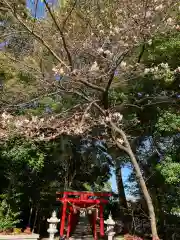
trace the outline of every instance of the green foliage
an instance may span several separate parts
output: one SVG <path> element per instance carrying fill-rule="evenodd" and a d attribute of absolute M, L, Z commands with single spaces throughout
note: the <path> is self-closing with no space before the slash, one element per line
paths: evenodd
<path fill-rule="evenodd" d="M 156 125 L 157 131 L 163 133 L 169 133 L 173 134 L 179 132 L 180 130 L 180 115 L 176 113 L 168 112 L 170 111 L 167 111 L 163 112 L 160 116 Z"/>
<path fill-rule="evenodd" d="M 14 234 L 18 234 L 22 233 L 22 229 L 20 228 L 14 228 L 13 231 Z"/>
<path fill-rule="evenodd" d="M 0 232 L 3 231 L 11 229 L 15 227 L 20 221 L 18 218 L 20 214 L 20 212 L 13 212 L 10 205 L 7 201 L 8 197 L 7 195 L 1 195 L 0 198 L 1 198 L 0 207 Z"/>
<path fill-rule="evenodd" d="M 40 171 L 44 165 L 44 156 L 43 152 L 41 152 L 36 144 L 19 139 L 14 139 L 7 143 L 6 142 L 6 146 L 2 151 L 2 157 L 12 162 L 10 163 L 14 166 L 20 165 L 19 166 L 21 167 L 26 164 L 29 168 L 33 170 Z"/>
<path fill-rule="evenodd" d="M 163 62 L 169 64 L 171 68 L 175 69 L 176 67 L 180 66 L 180 34 L 177 32 L 173 33 L 170 33 L 170 34 L 166 36 L 162 36 L 156 37 L 153 41 L 153 42 L 152 46 L 149 46 L 146 51 L 143 58 L 143 61 L 147 64 L 151 66 L 157 65 Z"/>
<path fill-rule="evenodd" d="M 20 70 L 17 74 L 17 76 L 20 82 L 21 81 L 22 83 L 31 84 L 32 84 L 33 81 L 35 81 L 35 76 L 28 72 L 25 72 Z"/>
<path fill-rule="evenodd" d="M 100 184 L 99 184 L 95 182 L 94 184 L 90 185 L 88 183 L 84 183 L 83 185 L 86 191 L 90 191 L 99 192 L 99 191 L 106 192 L 112 192 L 112 187 L 110 182 L 104 182 Z"/>
<path fill-rule="evenodd" d="M 8 203 L 14 210 L 8 210 L 8 215 L 4 212 L 3 207 L 6 202 L 2 202 L 0 209 L 0 229 L 13 228 L 16 224 L 15 205 L 20 205 L 22 209 L 32 208 L 37 210 L 40 206 L 42 213 L 38 213 L 44 216 L 44 210 L 48 212 L 55 199 L 55 191 L 67 189 L 80 190 L 110 191 L 111 187 L 108 182 L 110 175 L 109 168 L 110 164 L 107 155 L 107 149 L 97 149 L 94 143 L 88 141 L 84 144 L 89 147 L 82 149 L 81 139 L 76 138 L 64 137 L 49 143 L 35 143 L 22 139 L 10 139 L 5 145 L 1 146 L 1 171 L 2 181 L 1 192 L 6 192 L 10 195 L 17 193 L 22 193 L 19 203 Z M 176 93 L 179 83 L 175 86 L 175 78 L 174 69 L 180 65 L 180 33 L 172 33 L 167 36 L 156 36 L 151 46 L 146 46 L 145 53 L 142 60 L 146 68 L 140 65 L 140 70 L 127 66 L 127 78 L 122 74 L 114 77 L 113 82 L 117 87 L 111 88 L 109 92 L 109 98 L 112 108 L 116 105 L 123 103 L 128 104 L 123 113 L 122 124 L 129 138 L 141 139 L 147 134 L 146 143 L 143 148 L 148 147 L 152 134 L 156 131 L 158 137 L 164 133 L 171 135 L 176 135 L 180 127 L 180 118 L 175 108 L 168 111 L 166 106 L 157 104 L 153 101 L 160 96 L 172 96 L 172 88 Z M 8 105 L 25 102 L 39 95 L 42 95 L 36 102 L 22 107 L 17 114 L 26 114 L 41 115 L 55 113 L 61 113 L 78 103 L 82 104 L 82 100 L 68 95 L 62 96 L 45 97 L 46 89 L 55 91 L 59 88 L 52 76 L 52 67 L 56 63 L 55 59 L 28 34 L 17 24 L 12 25 L 11 18 L 7 19 L 10 26 L 23 33 L 14 34 L 6 51 L 6 55 L 0 53 L 0 76 L 3 80 L 4 87 L 3 96 Z M 179 183 L 180 166 L 176 152 L 168 152 L 163 160 L 157 164 L 157 156 L 152 155 L 158 150 L 154 146 L 150 146 L 151 150 L 146 156 L 142 147 L 140 151 L 139 161 L 148 186 L 152 194 L 153 201 L 160 201 L 156 206 L 156 211 L 158 212 L 177 207 L 180 197 L 173 184 Z M 50 21 L 33 21 L 29 18 L 27 24 L 36 32 L 36 22 L 40 30 L 45 30 L 47 35 L 41 34 L 52 47 L 59 57 L 63 53 L 60 38 L 56 43 L 56 33 Z M 109 16 L 115 10 L 105 2 L 105 13 L 103 19 L 109 27 Z M 87 88 L 81 90 L 89 97 L 96 100 L 96 95 Z M 67 44 L 71 54 L 75 52 L 74 45 L 78 47 L 78 40 L 76 44 Z M 139 141 L 133 143 L 135 152 L 139 146 Z M 127 65 L 134 63 L 134 56 L 133 55 Z M 12 29 L 7 28 L 5 33 L 10 34 Z M 177 201 L 172 201 L 174 197 L 173 190 L 177 197 Z M 120 88 L 121 82 L 121 76 L 124 84 Z M 15 56 L 17 61 L 10 61 Z M 84 9 L 82 3 L 79 11 Z M 22 99 L 20 93 L 25 94 Z M 24 9 L 24 5 L 18 11 Z M 67 34 L 69 32 L 67 22 Z M 117 210 L 117 204 L 113 209 Z M 31 66 L 26 68 L 25 64 Z M 159 137 L 156 141 L 160 143 Z M 171 200 L 167 198 L 166 193 Z M 45 94 L 42 90 L 45 89 Z"/>
<path fill-rule="evenodd" d="M 161 164 L 158 165 L 157 168 L 160 172 L 164 178 L 167 183 L 170 184 L 175 184 L 180 182 L 180 177 L 179 179 L 180 173 L 180 163 L 178 162 L 173 162 L 172 157 L 171 155 L 167 155 Z"/>
<path fill-rule="evenodd" d="M 126 101 L 128 97 L 125 92 L 121 89 L 118 88 L 117 90 L 117 88 L 115 89 L 110 90 L 109 95 L 109 99 L 113 106 L 114 105 L 124 102 L 122 101 Z"/>

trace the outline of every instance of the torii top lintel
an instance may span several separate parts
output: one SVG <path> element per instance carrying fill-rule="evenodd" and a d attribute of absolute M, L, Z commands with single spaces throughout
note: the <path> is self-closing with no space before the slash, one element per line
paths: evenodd
<path fill-rule="evenodd" d="M 103 199 L 112 196 L 112 193 L 106 192 L 73 192 L 74 191 L 68 192 L 68 191 L 66 192 L 59 192 L 55 193 L 58 195 L 62 195 L 64 196 L 60 198 L 58 197 L 57 199 L 58 201 L 65 202 L 67 201 L 73 203 L 82 203 L 93 204 L 93 203 L 97 204 L 104 203 L 108 203 L 108 201 L 107 199 Z M 91 198 L 94 197 L 96 198 Z"/>

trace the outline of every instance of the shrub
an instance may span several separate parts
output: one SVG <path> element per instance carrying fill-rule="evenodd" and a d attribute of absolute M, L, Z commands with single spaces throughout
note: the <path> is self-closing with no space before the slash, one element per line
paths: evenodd
<path fill-rule="evenodd" d="M 20 213 L 19 212 L 15 213 L 12 210 L 10 206 L 7 201 L 7 196 L 5 195 L 1 195 L 0 198 L 1 198 L 0 207 L 0 232 L 9 230 L 13 229 L 16 225 L 16 224 L 20 222 L 20 220 L 16 218 L 18 218 Z"/>

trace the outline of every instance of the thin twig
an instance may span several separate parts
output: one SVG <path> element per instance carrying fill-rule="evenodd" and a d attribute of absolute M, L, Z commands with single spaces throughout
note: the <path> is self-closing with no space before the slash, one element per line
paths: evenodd
<path fill-rule="evenodd" d="M 38 97 L 31 99 L 30 101 L 19 104 L 13 105 L 9 105 L 5 108 L 7 109 L 5 110 L 12 109 L 14 108 L 14 109 L 22 107 L 27 105 L 28 104 L 38 100 L 44 97 L 51 96 L 55 95 L 61 92 L 62 91 L 57 90 L 59 91 L 51 92 L 53 93 L 48 93 L 44 95 L 42 95 Z"/>
<path fill-rule="evenodd" d="M 63 44 L 64 48 L 66 52 L 70 67 L 71 71 L 73 70 L 73 65 L 72 58 L 70 53 L 66 42 L 65 37 L 62 30 L 61 29 L 56 19 L 56 18 L 52 12 L 51 9 L 48 4 L 46 0 L 44 0 L 45 5 L 55 25 L 60 34 Z"/>
<path fill-rule="evenodd" d="M 80 123 L 79 126 L 80 130 L 82 126 L 86 117 L 86 115 L 91 108 L 94 102 L 97 102 L 95 101 L 94 101 L 90 103 L 85 110 Z"/>
<path fill-rule="evenodd" d="M 78 81 L 89 87 L 95 90 L 100 91 L 104 93 L 105 91 L 105 89 L 104 88 L 97 85 L 93 84 L 89 82 L 84 79 L 81 79 Z"/>
<path fill-rule="evenodd" d="M 21 63 L 22 64 L 26 67 L 39 73 L 41 73 L 39 70 L 32 67 L 24 63 L 24 61 L 21 61 L 10 56 L 6 54 L 5 55 L 6 57 L 15 62 Z"/>
<path fill-rule="evenodd" d="M 73 11 L 74 10 L 77 3 L 77 0 L 75 0 L 73 5 L 71 9 L 63 22 L 62 26 L 63 24 L 62 28 L 62 32 L 64 29 L 67 21 L 71 15 Z"/>
<path fill-rule="evenodd" d="M 33 31 L 21 18 L 13 9 L 9 3 L 8 4 L 7 0 L 2 0 L 5 2 L 13 16 L 19 21 L 24 28 L 38 40 L 42 43 L 43 47 L 44 45 L 48 51 L 53 55 L 55 59 L 63 65 L 69 70 L 70 68 L 56 53 L 52 50 L 51 46 L 49 46 L 47 42 L 38 34 Z"/>
<path fill-rule="evenodd" d="M 108 97 L 109 93 L 109 90 L 111 86 L 112 82 L 114 78 L 114 75 L 116 70 L 127 54 L 132 50 L 130 49 L 127 50 L 120 55 L 117 60 L 114 67 L 112 69 L 110 73 L 109 80 L 105 89 L 105 92 L 103 94 L 103 102 L 105 109 L 108 109 L 109 107 L 109 98 L 108 100 L 109 96 Z"/>

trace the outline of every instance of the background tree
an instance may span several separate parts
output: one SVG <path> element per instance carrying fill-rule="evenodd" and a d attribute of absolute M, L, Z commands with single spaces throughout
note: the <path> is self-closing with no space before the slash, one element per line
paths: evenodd
<path fill-rule="evenodd" d="M 56 205 L 55 194 L 56 196 L 56 191 L 71 190 L 86 190 L 86 184 L 96 191 L 106 185 L 106 183 L 109 179 L 110 175 L 109 165 L 107 165 L 107 154 L 97 143 L 92 148 L 91 144 L 95 144 L 90 141 L 76 137 L 63 136 L 59 139 L 48 143 L 39 142 L 35 143 L 19 138 L 12 139 L 4 144 L 1 144 L 1 167 L 2 175 L 1 173 L 2 182 L 0 190 L 2 194 L 6 194 L 6 199 L 2 201 L 2 205 L 6 200 L 9 205 L 12 212 L 19 213 L 20 211 L 20 218 L 24 221 L 18 226 L 25 227 L 28 225 L 34 230 L 40 231 L 38 225 L 42 226 L 41 220 L 45 217 L 46 220 L 52 210 Z M 12 228 L 16 222 L 12 219 L 11 224 L 8 222 L 6 227 Z M 3 222 L 5 218 L 1 217 L 0 222 Z M 96 158 L 100 150 L 101 148 L 101 154 Z"/>
<path fill-rule="evenodd" d="M 178 8 L 178 2 L 170 1 L 155 2 L 149 1 L 121 1 L 121 3 L 114 1 L 110 3 L 106 1 L 94 3 L 87 8 L 86 2 L 80 5 L 72 2 L 57 10 L 53 10 L 48 3 L 44 1 L 48 15 L 44 21 L 36 21 L 29 19 L 25 22 L 18 11 L 14 8 L 12 3 L 3 0 L 4 7 L 11 15 L 14 19 L 16 23 L 23 27 L 25 31 L 35 38 L 36 50 L 29 54 L 33 58 L 35 51 L 43 66 L 49 66 L 38 79 L 36 87 L 39 86 L 45 89 L 44 94 L 52 94 L 59 95 L 63 92 L 72 96 L 78 96 L 80 101 L 81 106 L 73 109 L 75 111 L 68 111 L 70 118 L 66 115 L 64 119 L 51 118 L 45 121 L 41 117 L 41 121 L 35 120 L 33 117 L 31 122 L 24 117 L 13 119 L 19 133 L 25 133 L 26 136 L 47 139 L 56 137 L 64 132 L 69 133 L 87 133 L 88 128 L 101 125 L 105 126 L 103 130 L 104 134 L 98 132 L 98 137 L 110 136 L 111 143 L 116 144 L 119 149 L 124 151 L 130 158 L 133 165 L 148 207 L 151 225 L 152 235 L 154 239 L 158 239 L 154 209 L 151 198 L 130 142 L 134 136 L 130 134 L 129 126 L 137 126 L 138 121 L 142 122 L 143 126 L 147 126 L 149 117 L 147 113 L 150 111 L 152 106 L 167 102 L 174 103 L 168 94 L 162 95 L 164 83 L 174 82 L 172 71 L 167 65 L 161 65 L 157 68 L 147 69 L 140 62 L 147 45 L 152 43 L 151 42 L 158 32 L 165 33 L 174 29 L 178 30 L 177 16 Z M 5 129 L 2 136 L 7 136 L 5 117 L 12 125 L 12 119 L 10 115 L 3 114 L 2 124 Z M 115 103 L 110 101 L 111 91 L 118 92 L 119 97 Z M 42 72 L 42 65 L 35 64 L 36 72 Z M 52 84 L 53 73 L 60 81 Z M 47 52 L 51 54 L 52 58 L 50 62 L 47 56 Z M 145 88 L 145 82 L 148 84 L 150 91 Z M 129 112 L 124 112 L 133 106 L 133 110 Z M 157 85 L 157 89 L 153 87 L 154 80 Z M 137 89 L 141 89 L 140 95 L 136 93 Z M 36 97 L 41 93 L 42 97 L 42 91 L 37 91 Z M 151 118 L 151 122 L 155 124 L 155 119 Z M 47 132 L 47 125 L 52 127 Z M 28 60 L 27 65 L 32 66 Z M 125 115 L 123 121 L 121 114 Z M 26 64 L 25 58 L 22 64 Z M 144 92 L 150 96 L 144 96 Z M 142 127 L 140 131 L 145 133 Z"/>

